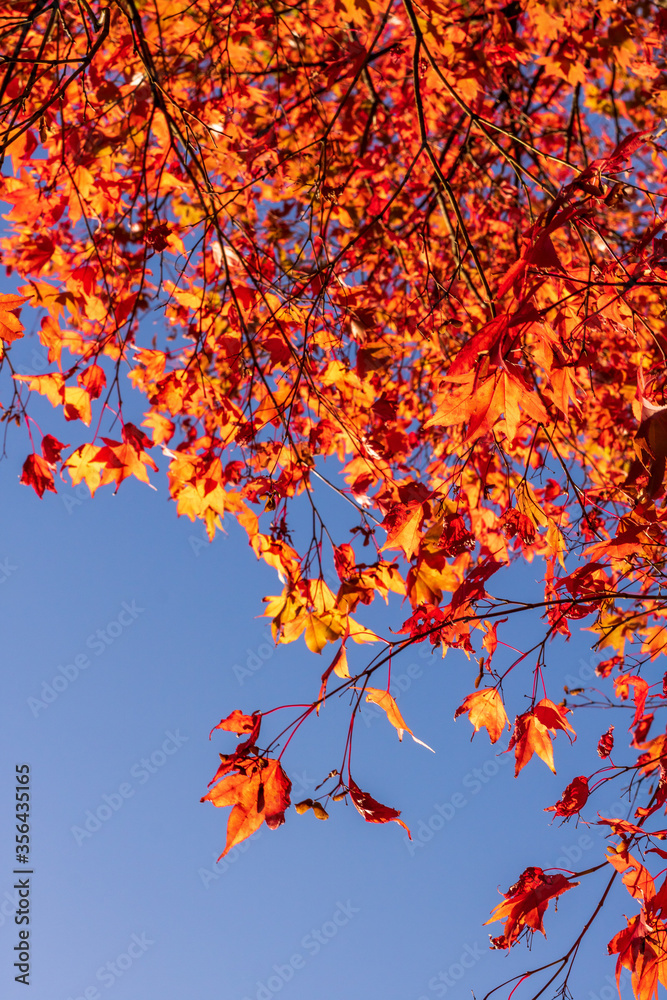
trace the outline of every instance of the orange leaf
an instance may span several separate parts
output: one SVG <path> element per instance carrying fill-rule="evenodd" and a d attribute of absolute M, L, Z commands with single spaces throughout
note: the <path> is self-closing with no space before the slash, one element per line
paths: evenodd
<path fill-rule="evenodd" d="M 517 942 L 524 931 L 531 933 L 539 931 L 546 936 L 543 926 L 542 918 L 550 899 L 556 898 L 579 883 L 570 881 L 560 873 L 546 876 L 541 868 L 529 867 L 523 872 L 518 881 L 504 895 L 506 900 L 497 906 L 487 924 L 499 920 L 505 919 L 505 926 L 503 934 L 491 939 L 491 947 L 501 949 L 507 949 Z"/>
<path fill-rule="evenodd" d="M 259 730 L 258 721 L 261 717 L 260 713 L 255 712 L 251 715 L 247 715 L 238 710 L 234 710 L 229 716 L 219 722 L 211 731 L 209 738 L 216 729 L 234 732 L 238 734 L 253 733 L 255 729 Z"/>
<path fill-rule="evenodd" d="M 635 714 L 629 728 L 632 728 L 639 720 L 642 717 L 648 692 L 648 684 L 644 679 L 635 675 L 623 674 L 614 679 L 615 696 L 621 700 L 627 700 L 629 696 L 629 688 L 633 687 L 633 697 L 635 705 Z"/>
<path fill-rule="evenodd" d="M 349 678 L 349 671 L 347 663 L 347 656 L 345 647 L 341 645 L 329 667 L 323 673 L 321 679 L 321 685 L 318 697 L 318 702 L 316 711 L 318 715 L 326 696 L 327 681 L 332 672 L 335 672 L 338 677 L 345 678 Z"/>
<path fill-rule="evenodd" d="M 644 910 L 631 919 L 626 917 L 627 927 L 614 936 L 608 945 L 608 953 L 619 955 L 616 966 L 616 978 L 620 993 L 620 976 L 623 966 L 632 973 L 632 989 L 637 1000 L 652 1000 L 658 997 L 658 982 L 665 982 L 664 956 L 667 951 L 667 932 L 661 920 L 647 922 Z"/>
<path fill-rule="evenodd" d="M 226 847 L 218 860 L 223 857 L 236 845 L 251 835 L 265 822 L 272 830 L 284 823 L 284 813 L 290 804 L 291 782 L 283 770 L 278 760 L 261 758 L 245 772 L 226 776 L 199 801 L 211 801 L 216 807 L 233 805 L 228 821 Z"/>
<path fill-rule="evenodd" d="M 51 465 L 54 465 L 61 460 L 61 451 L 69 445 L 59 442 L 54 436 L 47 434 L 42 440 L 41 446 L 43 458 Z"/>
<path fill-rule="evenodd" d="M 86 389 L 75 386 L 65 386 L 62 391 L 63 395 L 64 411 L 65 419 L 69 421 L 79 419 L 88 426 L 91 421 L 91 397 Z"/>
<path fill-rule="evenodd" d="M 68 458 L 64 465 L 68 470 L 72 479 L 72 485 L 76 487 L 83 479 L 88 486 L 92 497 L 100 484 L 103 463 L 95 459 L 100 449 L 91 444 L 84 444 L 75 450 Z"/>
<path fill-rule="evenodd" d="M 454 716 L 455 719 L 464 712 L 468 712 L 470 721 L 474 728 L 476 734 L 482 726 L 486 728 L 491 742 L 496 743 L 509 721 L 500 695 L 495 688 L 486 688 L 466 696 L 464 701 L 457 709 Z"/>
<path fill-rule="evenodd" d="M 555 731 L 560 730 L 574 732 L 565 718 L 566 709 L 562 710 L 548 699 L 542 699 L 532 710 L 516 717 L 514 730 L 507 750 L 515 748 L 515 777 L 536 753 L 544 761 L 555 774 L 552 743 L 549 730 Z"/>
<path fill-rule="evenodd" d="M 10 344 L 14 341 L 23 337 L 23 326 L 15 313 L 28 300 L 25 296 L 13 294 L 0 294 L 0 339 Z"/>
<path fill-rule="evenodd" d="M 146 469 L 147 464 L 157 472 L 157 466 L 151 457 L 142 451 L 138 451 L 132 444 L 117 442 L 109 439 L 103 438 L 106 447 L 98 449 L 95 458 L 96 462 L 102 463 L 102 484 L 116 482 L 116 491 L 120 485 L 128 476 L 132 475 L 151 486 Z"/>
<path fill-rule="evenodd" d="M 368 687 L 365 689 L 366 697 L 366 701 L 377 704 L 385 711 L 389 722 L 397 729 L 399 740 L 402 741 L 403 733 L 405 730 L 410 734 L 415 742 L 434 752 L 432 748 L 414 736 L 413 732 L 404 721 L 393 697 L 388 691 Z"/>
<path fill-rule="evenodd" d="M 628 853 L 624 841 L 615 848 L 611 844 L 606 855 L 606 859 L 619 873 L 623 874 L 623 882 L 631 896 L 647 902 L 655 897 L 655 886 L 653 878 L 645 867 Z"/>
<path fill-rule="evenodd" d="M 49 401 L 55 407 L 61 405 L 63 401 L 64 377 L 61 373 L 57 372 L 43 375 L 31 376 L 14 375 L 15 380 L 28 382 L 28 387 L 30 391 L 36 391 L 41 394 L 46 396 Z"/>

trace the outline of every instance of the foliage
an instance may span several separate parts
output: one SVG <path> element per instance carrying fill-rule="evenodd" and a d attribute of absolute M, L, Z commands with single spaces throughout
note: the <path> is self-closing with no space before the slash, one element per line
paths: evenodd
<path fill-rule="evenodd" d="M 643 1000 L 667 984 L 667 880 L 659 886 L 631 849 L 667 856 L 643 825 L 667 800 L 667 733 L 659 731 L 667 692 L 659 669 L 667 618 L 664 486 L 667 445 L 663 117 L 667 112 L 666 9 L 651 0 L 462 0 L 246 0 L 179 3 L 163 0 L 0 1 L 0 102 L 1 198 L 8 206 L 1 258 L 18 291 L 0 296 L 4 422 L 20 426 L 30 444 L 21 479 L 43 497 L 65 477 L 96 490 L 165 469 L 178 514 L 202 521 L 212 539 L 227 515 L 240 523 L 256 556 L 277 571 L 283 590 L 265 600 L 276 643 L 303 639 L 316 655 L 337 646 L 314 697 L 288 726 L 265 737 L 271 712 L 233 713 L 219 726 L 245 737 L 222 761 L 206 800 L 231 806 L 225 852 L 260 826 L 283 824 L 291 793 L 281 756 L 300 724 L 333 696 L 350 693 L 351 715 L 340 766 L 328 774 L 321 797 L 296 806 L 326 820 L 325 802 L 349 799 L 369 822 L 403 821 L 356 784 L 350 772 L 354 720 L 364 696 L 380 706 L 400 735 L 411 732 L 390 695 L 387 665 L 413 643 L 463 650 L 474 664 L 474 689 L 457 711 L 496 742 L 509 724 L 517 776 L 535 755 L 554 770 L 554 736 L 574 737 L 573 715 L 580 706 L 633 701 L 631 766 L 614 766 L 612 726 L 591 749 L 591 774 L 573 778 L 551 811 L 569 820 L 604 783 L 629 780 L 632 816 L 603 819 L 615 841 L 598 867 L 566 876 L 528 867 L 493 914 L 505 927 L 491 944 L 503 950 L 539 930 L 549 902 L 603 868 L 609 883 L 568 953 L 524 978 L 565 989 L 582 938 L 619 876 L 640 908 L 608 945 Z M 567 640 L 579 620 L 610 655 L 596 670 L 608 691 L 547 692 L 543 671 L 551 639 Z M 520 601 L 500 597 L 495 574 L 521 559 L 540 567 L 544 591 Z M 379 637 L 364 621 L 364 607 L 392 592 L 408 600 L 412 613 L 392 637 Z M 493 664 L 497 644 L 520 643 L 521 612 L 537 609 L 544 617 L 544 638 L 501 672 Z M 331 488 L 359 518 L 351 537 L 338 537 L 320 513 L 322 490 Z M 309 544 L 293 544 L 288 516 L 295 502 L 309 505 L 313 528 Z M 525 669 L 530 705 L 504 705 L 503 681 Z M 40 429 L 50 414 L 41 396 L 67 420 L 71 445 Z M 375 644 L 381 649 L 360 672 L 347 667 L 350 644 Z M 49 357 L 42 370 L 21 368 L 21 349 L 32 337 Z M 144 406 L 141 428 L 126 419 L 128 380 Z M 323 576 L 333 563 L 339 586 L 331 590 Z"/>

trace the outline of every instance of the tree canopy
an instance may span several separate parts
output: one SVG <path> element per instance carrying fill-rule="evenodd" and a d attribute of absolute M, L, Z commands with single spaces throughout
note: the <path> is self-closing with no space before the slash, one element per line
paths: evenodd
<path fill-rule="evenodd" d="M 628 815 L 604 818 L 612 844 L 594 867 L 579 873 L 526 868 L 494 912 L 493 948 L 507 949 L 540 930 L 550 902 L 605 868 L 608 884 L 568 954 L 526 974 L 517 996 L 566 987 L 573 959 L 612 882 L 622 878 L 635 910 L 608 944 L 640 1000 L 650 1000 L 667 981 L 667 889 L 661 821 L 667 799 L 666 575 L 664 486 L 667 455 L 667 238 L 664 231 L 667 9 L 653 0 L 462 0 L 200 0 L 65 0 L 0 1 L 0 197 L 6 208 L 0 251 L 14 290 L 1 295 L 2 421 L 27 443 L 21 480 L 43 497 L 62 481 L 115 490 L 131 475 L 147 484 L 164 470 L 178 514 L 203 522 L 211 539 L 228 517 L 238 520 L 254 553 L 278 573 L 280 592 L 265 599 L 276 643 L 303 640 L 316 655 L 312 700 L 303 706 L 237 707 L 216 726 L 240 737 L 221 763 L 206 799 L 231 809 L 225 852 L 261 826 L 283 824 L 292 786 L 280 758 L 302 723 L 333 697 L 349 695 L 350 715 L 336 766 L 318 791 L 295 808 L 335 822 L 335 801 L 350 800 L 366 821 L 406 823 L 353 780 L 353 726 L 364 700 L 377 704 L 400 735 L 413 735 L 389 691 L 392 660 L 417 642 L 469 656 L 471 692 L 457 710 L 495 744 L 508 731 L 517 777 L 525 765 L 554 768 L 554 737 L 575 739 L 577 708 L 633 705 L 628 763 L 613 765 L 614 726 L 604 716 L 587 774 L 574 777 L 552 809 L 556 817 L 596 820 L 593 793 L 610 782 L 628 791 Z M 603 654 L 596 688 L 563 692 L 557 671 L 544 669 L 580 621 Z M 391 635 L 376 635 L 364 608 L 393 592 L 408 604 Z M 503 570 L 523 560 L 532 563 L 542 582 L 519 599 L 503 597 Z M 333 493 L 356 519 L 351 532 L 323 516 L 320 497 Z M 528 702 L 506 703 L 502 684 L 510 672 L 524 676 Z M 313 526 L 302 545 L 289 518 L 295 503 L 307 504 Z M 522 614 L 542 615 L 543 638 L 524 649 Z M 67 445 L 51 433 L 47 401 L 69 424 Z M 355 643 L 368 652 L 363 670 L 349 668 L 347 654 Z M 509 668 L 495 668 L 498 643 L 518 650 Z M 28 343 L 39 344 L 38 363 L 23 364 Z"/>

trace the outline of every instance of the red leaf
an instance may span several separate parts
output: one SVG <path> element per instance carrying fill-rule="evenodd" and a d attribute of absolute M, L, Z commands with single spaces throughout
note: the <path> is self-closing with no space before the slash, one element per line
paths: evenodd
<path fill-rule="evenodd" d="M 546 936 L 541 920 L 550 900 L 580 883 L 570 881 L 560 873 L 546 876 L 541 868 L 529 867 L 523 872 L 518 881 L 504 895 L 506 900 L 497 906 L 487 924 L 499 920 L 505 919 L 505 927 L 502 935 L 491 938 L 491 947 L 499 949 L 508 949 L 517 942 L 524 931 L 531 934 L 538 930 Z"/>
<path fill-rule="evenodd" d="M 589 796 L 588 778 L 584 776 L 575 777 L 567 787 L 563 793 L 560 800 L 554 805 L 546 808 L 544 811 L 554 811 L 556 816 L 562 816 L 568 818 L 580 812 L 586 803 Z"/>
<path fill-rule="evenodd" d="M 42 441 L 41 446 L 43 457 L 49 465 L 54 465 L 61 460 L 61 451 L 70 445 L 59 442 L 56 438 L 51 435 L 45 435 Z"/>
<path fill-rule="evenodd" d="M 598 743 L 597 750 L 598 755 L 602 758 L 605 759 L 610 756 L 614 745 L 614 739 L 613 734 L 614 726 L 612 725 L 601 737 Z"/>
<path fill-rule="evenodd" d="M 648 683 L 642 678 L 635 675 L 624 674 L 614 679 L 615 695 L 621 700 L 627 700 L 629 696 L 629 688 L 633 687 L 633 695 L 635 706 L 635 714 L 629 728 L 631 728 L 637 723 L 644 713 L 644 709 L 648 690 Z"/>
<path fill-rule="evenodd" d="M 27 457 L 23 465 L 22 474 L 20 478 L 21 483 L 32 486 L 35 490 L 41 499 L 45 491 L 49 491 L 56 492 L 53 476 L 48 463 L 45 458 L 33 453 Z"/>
<path fill-rule="evenodd" d="M 368 793 L 361 791 L 350 776 L 349 781 L 350 795 L 355 806 L 360 814 L 367 822 L 378 823 L 385 823 L 394 820 L 406 829 L 408 835 L 412 840 L 410 831 L 404 822 L 398 818 L 401 812 L 381 804 L 371 797 Z"/>

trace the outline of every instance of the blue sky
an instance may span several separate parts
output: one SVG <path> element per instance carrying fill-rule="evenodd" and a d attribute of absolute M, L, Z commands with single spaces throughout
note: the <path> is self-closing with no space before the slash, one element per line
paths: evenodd
<path fill-rule="evenodd" d="M 612 717 L 582 711 L 574 721 L 580 740 L 571 748 L 563 734 L 556 741 L 557 777 L 535 758 L 515 782 L 510 755 L 500 756 L 482 731 L 471 744 L 468 718 L 452 721 L 455 709 L 472 689 L 476 666 L 452 649 L 443 661 L 423 646 L 394 661 L 393 687 L 406 722 L 436 753 L 397 736 L 382 716 L 367 712 L 355 729 L 353 776 L 362 789 L 401 811 L 415 838 L 411 844 L 398 824 L 371 825 L 343 803 L 332 804 L 328 823 L 289 810 L 286 824 L 274 832 L 265 828 L 216 866 L 225 841 L 227 811 L 199 801 L 233 735 L 208 730 L 230 712 L 312 700 L 330 656 L 314 657 L 301 642 L 274 648 L 262 615 L 261 596 L 281 590 L 273 571 L 258 562 L 234 523 L 209 546 L 202 528 L 176 516 L 161 474 L 153 477 L 157 491 L 128 480 L 116 495 L 101 489 L 94 499 L 66 483 L 42 500 L 17 481 L 28 444 L 20 431 L 10 435 L 0 474 L 4 511 L 0 550 L 4 659 L 2 708 L 0 958 L 3 997 L 39 1000 L 121 1000 L 218 998 L 222 1000 L 330 1000 L 381 997 L 386 1000 L 481 996 L 504 979 L 561 954 L 596 902 L 585 886 L 567 894 L 546 914 L 547 941 L 536 938 L 530 955 L 522 944 L 508 956 L 488 949 L 488 914 L 527 865 L 586 867 L 599 862 L 603 838 L 596 827 L 552 824 L 543 809 L 556 801 L 571 778 L 595 768 L 594 746 Z M 32 779 L 31 992 L 13 980 L 16 894 L 12 875 L 14 764 L 30 763 Z M 295 786 L 293 800 L 305 797 L 341 759 L 347 703 L 333 703 L 302 727 L 283 760 Z M 569 985 L 577 1000 L 610 1000 L 615 958 L 606 957 L 606 943 L 637 908 L 623 888 L 612 894 L 610 911 L 591 932 Z M 551 696 L 590 678 L 594 663 L 584 634 L 550 651 L 547 682 Z M 407 617 L 398 599 L 364 619 L 386 632 Z M 538 594 L 539 565 L 523 567 L 506 586 Z M 509 712 L 522 711 L 525 674 L 508 684 Z M 347 517 L 346 505 L 332 494 L 321 498 L 333 522 Z M 526 621 L 508 641 L 526 645 L 539 625 Z M 614 794 L 601 791 L 588 812 L 613 810 Z M 351 665 L 363 665 L 366 648 L 359 646 Z"/>

